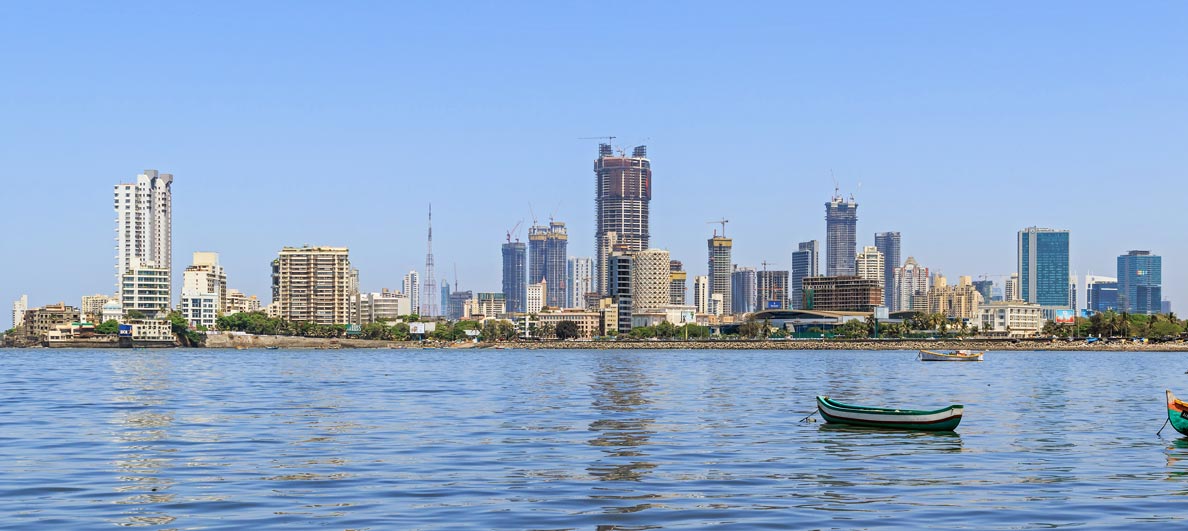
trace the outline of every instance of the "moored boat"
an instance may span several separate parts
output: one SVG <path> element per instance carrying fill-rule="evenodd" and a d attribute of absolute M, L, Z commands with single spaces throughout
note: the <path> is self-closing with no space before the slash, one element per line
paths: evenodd
<path fill-rule="evenodd" d="M 961 421 L 963 413 L 963 405 L 953 405 L 932 411 L 860 406 L 841 403 L 824 396 L 817 396 L 818 410 L 827 423 L 834 423 L 857 426 L 893 429 L 931 431 L 953 431 Z"/>
<path fill-rule="evenodd" d="M 964 350 L 959 350 L 951 352 L 940 352 L 925 350 L 919 350 L 918 359 L 925 361 L 983 361 L 984 352 L 975 352 Z"/>
<path fill-rule="evenodd" d="M 1168 419 L 1173 428 L 1181 434 L 1188 435 L 1188 404 L 1176 398 L 1170 390 L 1166 390 L 1166 398 L 1168 415 Z"/>

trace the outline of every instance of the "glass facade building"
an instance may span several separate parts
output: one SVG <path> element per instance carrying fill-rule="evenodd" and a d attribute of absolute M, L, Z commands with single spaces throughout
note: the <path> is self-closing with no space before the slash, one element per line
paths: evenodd
<path fill-rule="evenodd" d="M 1148 251 L 1131 250 L 1128 254 L 1119 256 L 1117 260 L 1118 306 L 1120 310 L 1131 313 L 1152 314 L 1161 312 L 1161 257 Z"/>
<path fill-rule="evenodd" d="M 805 277 L 819 276 L 819 256 L 820 243 L 816 240 L 799 243 L 798 250 L 792 254 L 792 263 L 789 280 L 790 304 L 792 309 L 803 309 L 803 298 L 802 281 Z"/>
<path fill-rule="evenodd" d="M 1021 299 L 1027 302 L 1039 304 L 1046 309 L 1067 309 L 1072 307 L 1073 300 L 1070 288 L 1069 247 L 1069 231 L 1031 227 L 1018 232 L 1017 248 L 1018 252 L 1018 267 Z"/>

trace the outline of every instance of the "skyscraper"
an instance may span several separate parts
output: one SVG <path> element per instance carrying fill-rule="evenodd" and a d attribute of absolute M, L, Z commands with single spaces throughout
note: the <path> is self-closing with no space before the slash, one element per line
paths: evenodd
<path fill-rule="evenodd" d="M 708 247 L 708 262 L 709 296 L 720 295 L 722 300 L 721 313 L 726 314 L 730 313 L 732 309 L 732 264 L 731 260 L 732 246 L 732 240 L 716 234 L 707 241 Z"/>
<path fill-rule="evenodd" d="M 347 247 L 312 247 L 306 246 L 301 248 L 283 247 L 273 265 L 273 292 L 278 318 L 295 322 L 310 322 L 324 325 L 349 324 L 353 282 L 356 274 L 352 271 Z"/>
<path fill-rule="evenodd" d="M 585 306 L 585 294 L 592 292 L 593 272 L 593 259 L 588 257 L 576 257 L 568 259 L 567 274 L 567 308 L 578 308 Z"/>
<path fill-rule="evenodd" d="M 749 267 L 739 267 L 735 265 L 731 275 L 731 314 L 742 314 L 756 311 L 756 269 Z"/>
<path fill-rule="evenodd" d="M 1139 314 L 1151 314 L 1160 313 L 1162 297 L 1161 290 L 1161 257 L 1144 250 L 1133 250 L 1117 257 L 1118 305 L 1121 311 Z"/>
<path fill-rule="evenodd" d="M 670 256 L 668 251 L 660 249 L 647 249 L 634 254 L 631 277 L 632 313 L 644 313 L 660 310 L 670 304 L 671 271 Z"/>
<path fill-rule="evenodd" d="M 695 276 L 693 287 L 694 295 L 694 304 L 697 314 L 707 314 L 709 301 L 709 281 L 708 276 Z"/>
<path fill-rule="evenodd" d="M 608 264 L 609 268 L 609 281 L 610 295 L 616 304 L 618 315 L 618 332 L 625 333 L 632 329 L 633 287 L 632 275 L 634 270 L 634 253 L 617 251 L 611 253 Z"/>
<path fill-rule="evenodd" d="M 1069 257 L 1069 231 L 1031 227 L 1018 231 L 1018 269 L 1020 280 L 1020 298 L 1027 302 L 1039 304 L 1045 309 L 1045 318 L 1051 318 L 1053 309 L 1071 309 Z"/>
<path fill-rule="evenodd" d="M 1119 307 L 1119 286 L 1118 279 L 1109 277 L 1088 275 L 1086 279 L 1086 309 L 1090 312 L 1096 313 L 1108 311 L 1117 311 Z"/>
<path fill-rule="evenodd" d="M 682 262 L 675 260 L 670 260 L 670 304 L 677 305 L 685 305 L 687 300 L 686 290 L 687 272 L 684 271 Z"/>
<path fill-rule="evenodd" d="M 567 286 L 567 231 L 563 222 L 551 221 L 548 227 L 534 226 L 529 229 L 529 280 L 534 283 L 547 280 L 546 306 L 558 308 L 564 307 L 567 302 L 566 290 Z"/>
<path fill-rule="evenodd" d="M 864 246 L 863 251 L 856 256 L 855 265 L 857 276 L 864 279 L 876 280 L 880 288 L 886 293 L 884 282 L 885 282 L 885 256 L 874 246 Z M 888 305 L 887 300 L 882 298 L 883 304 Z"/>
<path fill-rule="evenodd" d="M 609 296 L 609 255 L 617 245 L 629 252 L 637 252 L 649 247 L 649 206 L 652 190 L 652 173 L 645 146 L 636 146 L 630 158 L 621 153 L 616 157 L 610 144 L 599 144 L 599 156 L 593 165 L 596 176 L 596 231 L 595 238 L 597 291 Z"/>
<path fill-rule="evenodd" d="M 889 306 L 896 297 L 894 291 L 895 287 L 894 278 L 894 269 L 899 266 L 901 258 L 900 232 L 883 232 L 875 234 L 875 246 L 884 256 L 884 304 Z M 986 301 L 990 300 L 987 296 Z"/>
<path fill-rule="evenodd" d="M 526 277 L 527 273 L 527 246 L 522 242 L 509 242 L 502 245 L 502 291 L 505 297 L 506 311 L 511 312 L 525 312 L 527 287 Z M 540 278 L 533 281 L 538 283 Z"/>
<path fill-rule="evenodd" d="M 415 270 L 411 270 L 402 278 L 402 292 L 409 301 L 410 311 L 416 313 L 420 311 L 421 307 L 421 295 L 420 276 Z"/>
<path fill-rule="evenodd" d="M 790 304 L 793 309 L 801 309 L 803 300 L 802 283 L 804 277 L 819 276 L 819 241 L 813 240 L 806 242 L 798 243 L 798 250 L 792 254 L 792 264 L 790 274 Z"/>
<path fill-rule="evenodd" d="M 852 276 L 856 274 L 854 261 L 856 256 L 856 233 L 857 219 L 856 210 L 858 206 L 852 195 L 847 202 L 835 189 L 835 193 L 830 202 L 826 203 L 826 276 Z"/>
<path fill-rule="evenodd" d="M 166 271 L 171 279 L 171 259 L 172 251 L 171 228 L 172 199 L 171 194 L 172 174 L 162 174 L 150 169 L 138 175 L 135 182 L 117 184 L 114 188 L 114 205 L 117 216 L 117 293 L 122 293 L 123 277 L 131 271 L 141 268 L 152 268 Z M 171 301 L 171 280 L 169 291 L 164 294 L 166 301 Z"/>

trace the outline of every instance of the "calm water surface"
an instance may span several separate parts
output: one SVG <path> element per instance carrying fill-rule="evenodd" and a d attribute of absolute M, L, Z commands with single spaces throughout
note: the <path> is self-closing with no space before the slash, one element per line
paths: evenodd
<path fill-rule="evenodd" d="M 0 351 L 0 529 L 109 529 L 120 526 L 166 529 L 533 529 L 540 530 L 958 528 L 1188 528 L 1188 442 L 1170 429 L 1155 435 L 1165 417 L 1162 389 L 1188 391 L 1188 355 L 1158 353 L 989 353 L 984 363 L 921 363 L 909 352 L 629 351 Z M 813 411 L 817 393 L 856 403 L 918 407 L 966 404 L 965 418 L 956 433 L 936 434 L 858 430 L 796 421 Z"/>

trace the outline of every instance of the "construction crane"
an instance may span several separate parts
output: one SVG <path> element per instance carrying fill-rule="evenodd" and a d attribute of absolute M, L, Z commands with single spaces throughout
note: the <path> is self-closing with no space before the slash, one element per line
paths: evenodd
<path fill-rule="evenodd" d="M 606 144 L 611 144 L 616 137 L 617 136 L 610 136 L 608 135 L 606 136 L 579 137 L 577 138 L 582 140 L 595 139 L 601 140 L 603 139 L 607 140 Z"/>
<path fill-rule="evenodd" d="M 772 263 L 765 260 L 761 262 L 761 264 L 765 273 L 767 270 L 767 266 L 769 265 L 773 265 L 771 266 L 777 265 L 776 263 Z"/>
<path fill-rule="evenodd" d="M 724 218 L 714 221 L 707 221 L 706 224 L 721 224 L 722 228 L 722 232 L 721 236 L 724 237 L 726 236 L 725 231 L 725 227 L 729 220 Z M 717 236 L 716 230 L 714 235 Z"/>
<path fill-rule="evenodd" d="M 512 242 L 513 235 L 517 235 L 516 239 L 518 243 L 518 229 L 523 222 L 523 219 L 520 219 L 512 228 L 507 231 L 507 244 Z"/>

